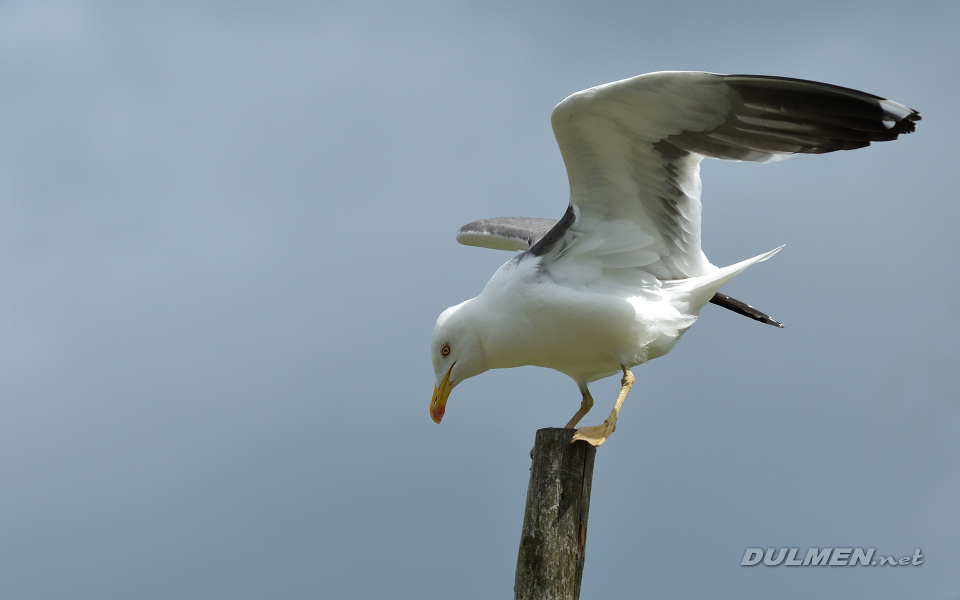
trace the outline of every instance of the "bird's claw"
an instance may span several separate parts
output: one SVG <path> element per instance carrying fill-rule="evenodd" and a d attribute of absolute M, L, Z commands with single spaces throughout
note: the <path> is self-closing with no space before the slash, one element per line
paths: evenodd
<path fill-rule="evenodd" d="M 572 442 L 580 441 L 584 441 L 596 447 L 601 446 L 612 433 L 615 429 L 615 424 L 611 424 L 606 420 L 601 425 L 584 427 L 578 428 L 574 434 Z"/>

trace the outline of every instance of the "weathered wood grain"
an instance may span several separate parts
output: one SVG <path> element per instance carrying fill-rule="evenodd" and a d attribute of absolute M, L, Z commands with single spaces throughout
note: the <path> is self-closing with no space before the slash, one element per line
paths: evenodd
<path fill-rule="evenodd" d="M 574 429 L 547 428 L 537 431 L 523 525 L 515 581 L 515 599 L 520 600 L 577 600 L 579 597 L 584 561 L 591 486 L 596 448 L 582 441 L 571 444 Z"/>

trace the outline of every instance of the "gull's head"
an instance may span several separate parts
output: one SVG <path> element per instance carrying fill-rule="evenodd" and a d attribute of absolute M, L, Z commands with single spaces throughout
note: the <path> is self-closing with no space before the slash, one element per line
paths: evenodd
<path fill-rule="evenodd" d="M 464 380 L 479 374 L 487 370 L 483 349 L 469 308 L 469 300 L 461 304 L 447 309 L 439 317 L 433 331 L 431 342 L 431 356 L 435 373 L 436 383 L 430 406 L 430 416 L 439 425 L 445 411 L 445 406 L 450 393 L 454 387 Z"/>

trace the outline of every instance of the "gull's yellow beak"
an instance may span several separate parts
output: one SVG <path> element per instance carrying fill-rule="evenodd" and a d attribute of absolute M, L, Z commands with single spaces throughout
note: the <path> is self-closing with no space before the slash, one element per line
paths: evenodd
<path fill-rule="evenodd" d="M 451 366 L 438 388 L 436 384 L 430 406 L 430 414 L 433 421 L 439 424 L 444 414 L 446 403 L 452 388 L 450 381 L 450 376 L 453 366 Z"/>

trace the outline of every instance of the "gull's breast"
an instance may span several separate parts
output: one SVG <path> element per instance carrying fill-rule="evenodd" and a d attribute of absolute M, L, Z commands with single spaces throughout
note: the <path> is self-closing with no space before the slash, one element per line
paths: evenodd
<path fill-rule="evenodd" d="M 523 267 L 517 264 L 516 268 L 500 271 L 477 299 L 482 324 L 478 327 L 488 366 L 493 369 L 530 365 L 551 368 L 567 374 L 579 381 L 586 382 L 618 372 L 621 365 L 634 366 L 651 358 L 651 345 L 658 356 L 670 351 L 678 334 L 672 320 L 665 334 L 661 324 L 661 313 L 668 321 L 681 315 L 666 302 L 657 302 L 573 288 L 524 276 Z M 683 323 L 688 327 L 696 317 L 690 317 Z"/>

